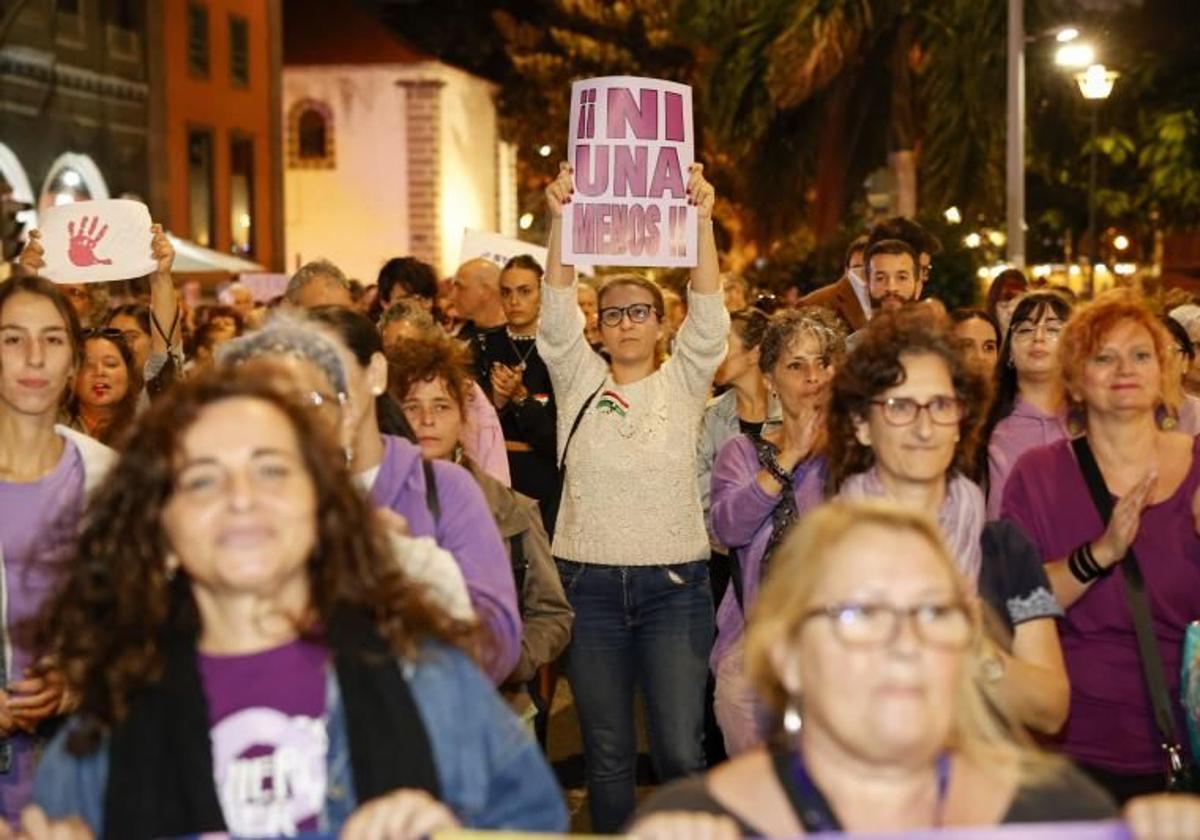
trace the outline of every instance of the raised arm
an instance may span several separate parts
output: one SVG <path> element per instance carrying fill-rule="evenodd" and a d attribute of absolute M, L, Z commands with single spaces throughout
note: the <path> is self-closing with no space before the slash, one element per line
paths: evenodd
<path fill-rule="evenodd" d="M 182 343 L 182 331 L 180 327 L 178 300 L 171 273 L 175 254 L 174 248 L 160 225 L 156 224 L 151 227 L 153 235 L 151 247 L 153 256 L 157 263 L 155 272 L 150 276 L 151 303 L 150 308 L 152 317 L 151 334 L 151 352 L 161 354 L 180 347 Z"/>
<path fill-rule="evenodd" d="M 574 266 L 562 264 L 561 240 L 562 210 L 565 205 L 570 202 L 574 191 L 573 184 L 573 168 L 567 162 L 561 162 L 558 176 L 546 189 L 547 204 L 551 215 L 550 231 L 547 247 L 548 251 L 544 279 L 548 285 L 560 288 L 567 288 L 573 285 L 575 278 Z"/>
<path fill-rule="evenodd" d="M 713 229 L 712 212 L 715 200 L 715 189 L 703 176 L 703 163 L 694 163 L 690 169 L 688 186 L 689 204 L 695 205 L 697 212 L 697 264 L 690 272 L 690 287 L 695 292 L 703 294 L 715 294 L 721 291 L 719 264 Z"/>

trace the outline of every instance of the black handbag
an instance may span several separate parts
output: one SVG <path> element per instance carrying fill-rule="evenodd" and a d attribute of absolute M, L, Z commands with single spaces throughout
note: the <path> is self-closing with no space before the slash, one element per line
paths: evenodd
<path fill-rule="evenodd" d="M 1143 675 L 1153 707 L 1155 720 L 1167 764 L 1166 791 L 1172 793 L 1196 792 L 1198 775 L 1182 747 L 1158 641 L 1153 631 L 1150 605 L 1145 590 L 1145 582 L 1131 545 L 1120 562 L 1128 602 L 1131 612 Z M 1085 436 L 1072 440 L 1072 447 L 1094 504 L 1106 527 L 1112 515 L 1114 503 Z"/>

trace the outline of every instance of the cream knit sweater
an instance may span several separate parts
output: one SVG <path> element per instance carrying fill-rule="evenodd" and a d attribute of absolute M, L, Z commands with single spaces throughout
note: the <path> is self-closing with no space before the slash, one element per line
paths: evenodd
<path fill-rule="evenodd" d="M 550 371 L 558 408 L 557 429 L 560 459 L 572 424 L 585 400 L 603 382 L 582 420 L 571 443 L 566 466 L 566 477 L 553 545 L 554 556 L 583 563 L 629 566 L 670 565 L 708 558 L 709 548 L 696 479 L 696 442 L 713 375 L 725 355 L 730 322 L 721 295 L 689 292 L 687 317 L 676 338 L 674 353 L 654 374 L 632 384 L 615 385 L 605 361 L 584 341 L 584 318 L 578 307 L 575 286 L 563 290 L 543 283 L 542 310 L 537 341 L 538 351 Z"/>

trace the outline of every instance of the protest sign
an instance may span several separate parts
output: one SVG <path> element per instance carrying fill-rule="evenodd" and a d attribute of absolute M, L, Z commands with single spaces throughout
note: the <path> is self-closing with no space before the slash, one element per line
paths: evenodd
<path fill-rule="evenodd" d="M 145 203 L 124 199 L 111 199 L 64 204 L 39 211 L 39 222 L 45 265 L 40 274 L 58 283 L 89 283 L 129 279 L 153 273 L 156 269 L 156 262 L 152 256 L 151 216 Z"/>
<path fill-rule="evenodd" d="M 481 231 L 468 228 L 464 230 L 460 248 L 460 264 L 476 258 L 484 258 L 501 267 L 512 257 L 524 254 L 531 256 L 545 269 L 547 253 L 546 247 L 537 245 L 494 232 Z M 579 274 L 590 276 L 594 273 L 590 265 L 581 262 L 574 265 Z"/>
<path fill-rule="evenodd" d="M 688 204 L 686 188 L 694 153 L 694 142 L 691 87 L 661 80 L 622 76 L 589 79 L 572 84 L 568 152 L 568 160 L 574 168 L 574 195 L 564 209 L 562 228 L 563 264 L 582 263 L 621 266 L 695 266 L 697 259 L 696 209 Z"/>

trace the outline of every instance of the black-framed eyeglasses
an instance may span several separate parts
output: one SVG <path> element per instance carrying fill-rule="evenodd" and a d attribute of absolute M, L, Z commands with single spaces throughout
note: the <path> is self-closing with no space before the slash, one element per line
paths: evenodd
<path fill-rule="evenodd" d="M 879 406 L 885 422 L 893 426 L 906 426 L 914 423 L 922 410 L 926 411 L 934 424 L 947 426 L 959 423 L 963 415 L 963 404 L 957 397 L 938 396 L 924 403 L 905 397 L 895 397 L 882 400 L 873 400 L 870 404 Z"/>
<path fill-rule="evenodd" d="M 602 324 L 609 327 L 617 327 L 627 315 L 631 323 L 638 324 L 646 322 L 652 313 L 657 314 L 654 305 L 645 303 L 637 303 L 622 307 L 606 307 L 599 310 L 599 319 Z"/>
<path fill-rule="evenodd" d="M 906 608 L 879 602 L 844 602 L 813 609 L 802 615 L 802 623 L 817 618 L 827 618 L 838 641 L 848 646 L 866 648 L 892 645 L 898 637 L 902 618 L 908 621 L 920 641 L 927 646 L 950 650 L 964 650 L 971 644 L 974 631 L 970 613 L 963 603 L 956 601 L 917 604 Z"/>

